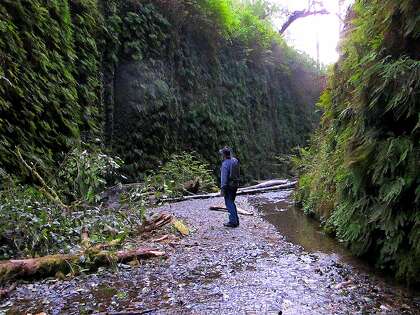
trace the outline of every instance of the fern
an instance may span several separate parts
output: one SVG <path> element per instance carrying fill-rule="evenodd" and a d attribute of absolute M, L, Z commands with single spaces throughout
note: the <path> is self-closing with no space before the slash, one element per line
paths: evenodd
<path fill-rule="evenodd" d="M 297 197 L 305 205 L 309 204 L 312 211 L 319 214 L 324 213 L 322 202 L 330 197 L 330 191 L 336 192 L 328 214 L 327 226 L 334 229 L 337 236 L 346 242 L 356 255 L 369 255 L 378 267 L 391 270 L 398 278 L 412 284 L 419 280 L 419 248 L 420 176 L 419 109 L 420 77 L 418 52 L 402 43 L 415 43 L 420 35 L 420 21 L 415 13 L 420 9 L 418 2 L 413 0 L 396 1 L 358 0 L 353 8 L 357 18 L 347 22 L 354 29 L 341 42 L 342 57 L 330 77 L 329 87 L 321 101 L 324 112 L 319 130 L 312 140 L 311 145 L 300 166 L 302 173 Z M 404 38 L 395 38 L 395 31 L 405 29 Z M 320 183 L 320 179 L 330 175 L 333 180 Z"/>

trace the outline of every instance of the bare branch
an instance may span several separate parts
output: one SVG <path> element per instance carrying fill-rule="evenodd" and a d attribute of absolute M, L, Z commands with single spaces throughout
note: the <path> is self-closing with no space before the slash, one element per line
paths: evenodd
<path fill-rule="evenodd" d="M 320 9 L 322 10 L 317 10 L 313 11 L 309 10 L 301 10 L 292 12 L 291 14 L 281 28 L 279 32 L 281 34 L 283 34 L 286 30 L 292 23 L 298 19 L 314 15 L 320 15 L 331 14 L 325 9 Z"/>

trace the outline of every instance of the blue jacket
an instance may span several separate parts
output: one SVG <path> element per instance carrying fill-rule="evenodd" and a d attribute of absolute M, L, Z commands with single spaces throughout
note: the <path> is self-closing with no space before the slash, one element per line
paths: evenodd
<path fill-rule="evenodd" d="M 239 185 L 240 170 L 239 169 L 239 161 L 235 158 L 233 157 L 229 159 L 225 159 L 222 163 L 221 172 L 221 189 L 224 190 L 228 188 L 237 188 Z"/>

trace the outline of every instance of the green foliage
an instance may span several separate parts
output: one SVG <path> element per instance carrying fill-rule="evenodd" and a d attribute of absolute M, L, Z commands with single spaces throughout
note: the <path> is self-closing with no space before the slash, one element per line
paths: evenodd
<path fill-rule="evenodd" d="M 67 214 L 61 209 L 40 198 L 40 194 L 29 187 L 22 187 L 15 188 L 12 195 L 4 192 L 0 193 L 0 219 L 2 223 L 0 230 L 1 245 L 0 250 L 0 259 L 44 255 L 55 253 L 67 253 L 72 250 L 80 249 L 82 231 L 86 229 L 89 233 L 89 237 L 92 244 L 107 242 L 116 239 L 123 239 L 137 230 L 142 221 L 143 215 L 139 208 L 117 209 L 94 207 L 87 207 Z"/>
<path fill-rule="evenodd" d="M 321 91 L 320 77 L 313 62 L 285 45 L 268 21 L 260 19 L 250 7 L 230 1 L 180 1 L 175 4 L 164 1 L 144 1 L 144 5 L 129 1 L 111 14 L 112 18 L 118 15 L 122 30 L 119 36 L 121 46 L 116 53 L 118 60 L 115 71 L 108 72 L 115 79 L 108 87 L 114 90 L 112 119 L 107 123 L 107 130 L 111 131 L 111 143 L 115 153 L 123 158 L 126 164 L 123 168 L 129 180 L 143 179 L 145 171 L 155 168 L 174 153 L 186 151 L 197 151 L 209 164 L 215 174 L 219 173 L 218 149 L 224 145 L 232 145 L 241 161 L 246 181 L 257 178 L 269 177 L 277 167 L 275 157 L 287 152 L 294 146 L 303 144 L 316 119 L 312 106 Z M 126 54 L 125 43 L 132 43 L 140 54 Z"/>
<path fill-rule="evenodd" d="M 167 196 L 177 196 L 186 194 L 186 184 L 189 184 L 198 188 L 197 192 L 207 192 L 215 190 L 216 186 L 214 178 L 208 164 L 201 159 L 196 153 L 184 153 L 172 155 L 168 161 L 155 173 L 150 176 L 146 181 L 158 192 Z"/>
<path fill-rule="evenodd" d="M 0 3 L 0 76 L 4 79 L 0 79 L 0 161 L 6 170 L 19 174 L 19 165 L 14 154 L 15 146 L 19 145 L 27 155 L 36 158 L 40 156 L 46 165 L 38 165 L 42 168 L 51 165 L 57 153 L 67 150 L 73 142 L 77 142 L 82 131 L 87 134 L 97 127 L 100 75 L 98 70 L 100 59 L 96 44 L 96 38 L 100 22 L 95 1 L 65 1 L 61 0 L 45 1 L 36 0 L 32 1 L 7 0 Z"/>
<path fill-rule="evenodd" d="M 118 157 L 114 158 L 103 153 L 99 150 L 91 147 L 86 149 L 80 148 L 75 148 L 68 153 L 60 167 L 58 174 L 58 181 L 57 188 L 61 194 L 66 195 L 70 201 L 76 200 L 91 203 L 99 200 L 98 194 L 104 190 L 106 184 L 114 183 L 115 180 L 122 179 L 118 171 L 123 162 Z"/>
<path fill-rule="evenodd" d="M 231 40 L 236 40 L 246 44 L 249 48 L 254 49 L 259 47 L 269 49 L 273 43 L 283 43 L 282 39 L 269 20 L 264 15 L 265 11 L 272 9 L 269 4 L 258 1 L 255 3 L 250 2 L 230 0 L 203 0 L 198 1 L 201 11 L 213 21 L 215 21 L 225 37 Z"/>
<path fill-rule="evenodd" d="M 419 3 L 411 0 L 397 1 L 358 0 L 354 6 L 355 19 L 347 22 L 347 28 L 351 30 L 341 43 L 342 57 L 330 77 L 330 85 L 320 102 L 324 111 L 320 128 L 312 140 L 310 148 L 302 151 L 302 158 L 297 160 L 301 173 L 297 197 L 307 209 L 325 218 L 328 228 L 334 230 L 339 238 L 347 242 L 355 254 L 368 256 L 379 268 L 391 270 L 399 278 L 413 284 L 417 282 L 420 274 L 420 250 L 419 246 L 420 224 L 419 218 L 420 208 L 420 163 L 419 123 L 420 101 L 420 57 L 417 43 L 420 36 Z"/>
<path fill-rule="evenodd" d="M 233 0 L 201 0 L 197 2 L 205 15 L 206 15 L 212 20 L 216 22 L 218 26 L 222 29 L 225 35 L 228 36 L 232 33 L 237 29 L 240 22 L 238 12 L 233 8 L 234 2 Z"/>
<path fill-rule="evenodd" d="M 44 181 L 52 183 L 62 199 L 67 196 L 67 201 L 74 201 L 68 209 L 61 208 L 46 197 L 42 190 L 33 186 L 23 185 L 3 171 L 0 172 L 2 187 L 0 191 L 0 243 L 0 259 L 51 254 L 59 252 L 66 253 L 72 250 L 80 249 L 82 231 L 88 231 L 90 243 L 101 243 L 117 239 L 121 240 L 137 230 L 144 217 L 144 206 L 138 202 L 130 204 L 124 202 L 123 207 L 114 209 L 91 205 L 93 201 L 97 201 L 97 195 L 107 185 L 112 184 L 116 177 L 116 172 L 120 165 L 119 159 L 112 158 L 96 150 L 74 149 L 67 156 L 60 169 Z"/>
<path fill-rule="evenodd" d="M 320 87 L 314 83 L 319 77 L 312 61 L 289 48 L 266 20 L 260 18 L 255 7 L 228 0 L 218 1 L 185 0 L 181 1 L 115 0 L 5 0 L 0 3 L 0 220 L 0 259 L 42 255 L 80 249 L 82 231 L 87 231 L 91 242 L 96 243 L 125 238 L 142 223 L 150 191 L 175 197 L 186 193 L 184 184 L 191 182 L 201 191 L 212 191 L 215 185 L 213 174 L 219 172 L 218 148 L 226 144 L 235 147 L 246 175 L 245 179 L 270 176 L 275 166 L 275 156 L 304 141 L 312 126 L 312 104 L 319 94 Z M 122 195 L 119 209 L 106 209 L 96 204 L 103 189 L 119 180 L 119 172 L 123 168 L 130 180 L 142 178 L 147 170 L 153 170 L 166 159 L 164 166 L 145 177 L 144 185 Z M 92 146 L 86 147 L 82 143 L 101 135 L 103 129 L 108 150 L 121 156 L 128 162 L 120 168 L 122 161 Z M 40 181 L 16 155 L 16 148 L 20 149 L 24 159 L 46 182 Z M 47 197 L 50 189 L 69 207 L 64 209 Z M 183 151 L 199 153 L 173 155 Z M 391 200 L 393 193 L 384 192 Z"/>

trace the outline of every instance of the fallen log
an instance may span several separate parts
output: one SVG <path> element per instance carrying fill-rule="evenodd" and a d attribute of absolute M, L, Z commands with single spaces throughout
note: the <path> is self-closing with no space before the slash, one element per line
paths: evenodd
<path fill-rule="evenodd" d="M 250 186 L 241 189 L 253 189 L 269 187 L 286 184 L 290 181 L 286 179 L 272 179 L 274 180 L 270 180 L 262 182 L 256 185 Z"/>
<path fill-rule="evenodd" d="M 295 181 L 285 184 L 277 185 L 269 187 L 259 188 L 244 188 L 240 190 L 238 190 L 237 195 L 253 194 L 276 190 L 283 190 L 290 189 L 295 187 L 297 182 Z"/>
<path fill-rule="evenodd" d="M 133 250 L 112 252 L 104 250 L 96 251 L 87 251 L 75 254 L 60 254 L 28 259 L 11 260 L 0 262 L 0 283 L 16 279 L 39 278 L 53 276 L 58 273 L 67 273 L 72 271 L 72 266 L 80 266 L 85 269 L 94 270 L 100 266 L 110 265 L 114 263 L 122 263 L 136 259 L 144 259 L 154 257 L 160 257 L 165 255 L 165 253 L 151 248 L 140 248 Z M 89 257 L 89 259 L 84 258 Z"/>
<path fill-rule="evenodd" d="M 217 211 L 228 212 L 227 208 L 224 206 L 219 205 L 215 206 L 210 206 L 209 209 L 213 211 Z M 250 216 L 254 215 L 254 213 L 252 212 L 247 211 L 239 207 L 237 207 L 237 211 L 239 215 L 240 214 Z"/>
<path fill-rule="evenodd" d="M 289 182 L 285 184 L 277 185 L 269 187 L 259 188 L 244 188 L 238 189 L 237 194 L 238 195 L 243 195 L 260 193 L 269 191 L 280 190 L 284 190 L 294 188 L 297 182 L 293 181 L 294 182 Z M 204 199 L 220 197 L 220 193 L 211 193 L 207 194 L 203 194 L 187 196 L 172 198 L 165 198 L 161 199 L 161 201 L 166 202 L 176 202 L 189 200 L 200 199 Z"/>

